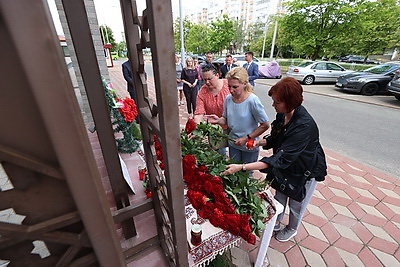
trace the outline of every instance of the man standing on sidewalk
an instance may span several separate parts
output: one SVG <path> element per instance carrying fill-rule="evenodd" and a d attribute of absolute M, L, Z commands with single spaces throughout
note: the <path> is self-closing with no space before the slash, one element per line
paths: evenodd
<path fill-rule="evenodd" d="M 225 64 L 221 67 L 221 78 L 225 78 L 226 75 L 229 70 L 235 67 L 237 67 L 238 66 L 232 63 L 233 59 L 232 61 L 232 57 L 231 55 L 227 55 L 225 60 Z"/>
<path fill-rule="evenodd" d="M 202 73 L 202 68 L 207 65 L 212 63 L 213 56 L 211 52 L 207 52 L 205 55 L 205 61 L 201 63 L 199 69 L 200 79 L 198 80 L 199 88 L 200 88 L 204 85 L 204 81 L 203 81 L 201 73 Z"/>
<path fill-rule="evenodd" d="M 126 79 L 127 85 L 127 91 L 129 92 L 131 99 L 133 99 L 135 101 L 135 105 L 137 102 L 134 87 L 133 82 L 133 78 L 130 61 L 128 60 L 122 64 L 122 70 L 125 81 Z"/>
<path fill-rule="evenodd" d="M 251 51 L 245 53 L 245 60 L 248 62 L 244 64 L 243 67 L 247 70 L 249 78 L 249 82 L 254 88 L 254 80 L 258 78 L 259 78 L 259 70 L 258 66 L 253 60 L 253 52 L 249 52 Z"/>

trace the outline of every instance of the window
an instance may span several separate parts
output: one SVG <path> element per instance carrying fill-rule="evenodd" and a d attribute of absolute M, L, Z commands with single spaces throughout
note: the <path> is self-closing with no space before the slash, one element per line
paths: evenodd
<path fill-rule="evenodd" d="M 342 68 L 339 66 L 335 64 L 331 63 L 327 63 L 328 70 L 342 71 Z"/>
<path fill-rule="evenodd" d="M 315 65 L 314 68 L 314 69 L 319 70 L 326 70 L 327 68 L 326 63 L 319 63 Z"/>

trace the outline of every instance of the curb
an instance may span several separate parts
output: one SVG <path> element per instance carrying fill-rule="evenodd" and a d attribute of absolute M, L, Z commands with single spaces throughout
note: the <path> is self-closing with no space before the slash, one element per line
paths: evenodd
<path fill-rule="evenodd" d="M 314 91 L 308 90 L 302 85 L 303 87 L 303 91 L 309 93 L 313 94 L 318 95 L 326 96 L 335 98 L 347 100 L 361 103 L 370 104 L 378 106 L 382 106 L 395 109 L 400 109 L 400 106 L 397 106 L 388 104 L 371 102 L 372 101 L 367 101 L 359 99 L 348 98 L 344 96 L 333 95 Z M 256 81 L 256 84 L 270 86 L 276 85 L 275 84 L 265 83 L 261 83 Z"/>

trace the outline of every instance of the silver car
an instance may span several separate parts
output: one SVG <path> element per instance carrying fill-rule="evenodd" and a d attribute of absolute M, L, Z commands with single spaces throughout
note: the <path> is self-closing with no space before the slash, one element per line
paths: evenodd
<path fill-rule="evenodd" d="M 353 71 L 346 69 L 338 64 L 333 62 L 321 61 L 308 61 L 302 63 L 297 66 L 289 66 L 288 71 L 286 75 L 288 77 L 292 77 L 306 85 L 310 85 L 316 82 L 336 82 L 336 80 L 339 76 L 353 72 Z"/>

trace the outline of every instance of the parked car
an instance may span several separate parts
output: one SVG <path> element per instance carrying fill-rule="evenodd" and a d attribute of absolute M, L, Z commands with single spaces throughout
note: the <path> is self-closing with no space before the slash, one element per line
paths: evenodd
<path fill-rule="evenodd" d="M 243 66 L 248 61 L 245 61 L 245 55 L 232 55 L 232 58 L 236 58 L 237 60 L 237 62 L 235 64 L 239 66 Z M 213 59 L 213 63 L 217 63 L 218 64 L 222 67 L 225 63 L 225 56 L 218 58 L 214 60 Z M 269 64 L 269 62 L 267 61 L 261 61 L 255 57 L 253 57 L 253 61 L 260 66 L 263 66 Z"/>
<path fill-rule="evenodd" d="M 367 64 L 381 64 L 377 61 L 373 60 L 367 58 L 364 63 L 364 60 L 365 58 L 361 56 L 352 55 L 348 55 L 348 56 L 341 57 L 340 56 L 339 61 L 349 63 Z"/>
<path fill-rule="evenodd" d="M 388 84 L 387 86 L 387 90 L 396 97 L 396 99 L 400 100 L 400 70 L 397 70 L 394 77 L 393 78 Z"/>
<path fill-rule="evenodd" d="M 225 63 L 225 57 L 221 57 L 219 58 L 218 58 L 212 61 L 212 63 L 216 63 L 220 65 L 221 68 Z"/>
<path fill-rule="evenodd" d="M 288 71 L 286 74 L 287 77 L 292 77 L 306 85 L 310 85 L 316 82 L 336 82 L 336 79 L 341 75 L 353 72 L 354 71 L 348 70 L 336 63 L 327 61 L 309 61 L 301 63 L 297 66 L 289 66 Z"/>
<path fill-rule="evenodd" d="M 243 54 L 241 55 L 232 55 L 232 57 L 237 59 L 237 63 L 235 64 L 242 66 L 246 63 L 248 62 L 245 59 L 245 55 Z M 255 57 L 253 57 L 253 62 L 254 62 L 260 66 L 261 66 L 265 65 L 269 63 L 268 61 L 262 61 L 258 59 Z"/>
<path fill-rule="evenodd" d="M 396 71 L 400 69 L 400 64 L 391 64 L 387 63 L 369 68 L 361 72 L 356 72 L 340 76 L 337 80 L 335 86 L 344 90 L 349 91 L 355 92 L 370 96 L 380 92 L 386 91 L 386 87 L 388 83 L 392 80 L 394 76 Z"/>
<path fill-rule="evenodd" d="M 111 57 L 114 61 L 118 59 L 119 59 L 118 53 L 116 52 L 111 52 Z"/>
<path fill-rule="evenodd" d="M 198 58 L 199 65 L 200 64 L 205 61 L 205 57 L 197 55 L 190 55 L 186 57 L 193 57 L 191 58 L 196 57 Z"/>
<path fill-rule="evenodd" d="M 281 70 L 279 65 L 277 61 L 273 60 L 268 64 L 259 67 L 259 78 L 265 78 L 280 79 L 282 76 Z"/>

